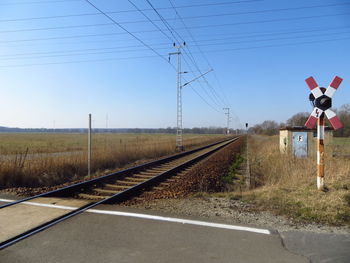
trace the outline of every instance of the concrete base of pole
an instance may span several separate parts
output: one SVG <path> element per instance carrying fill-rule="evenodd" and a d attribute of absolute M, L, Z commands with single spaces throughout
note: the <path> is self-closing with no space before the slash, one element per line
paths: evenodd
<path fill-rule="evenodd" d="M 317 177 L 317 186 L 318 190 L 324 190 L 325 188 L 324 181 L 324 177 Z"/>

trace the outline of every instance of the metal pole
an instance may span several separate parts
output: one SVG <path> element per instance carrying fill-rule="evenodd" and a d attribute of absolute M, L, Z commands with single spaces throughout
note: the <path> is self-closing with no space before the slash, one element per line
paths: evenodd
<path fill-rule="evenodd" d="M 169 53 L 169 57 L 171 55 L 177 55 L 177 121 L 176 142 L 176 151 L 180 151 L 184 150 L 183 143 L 183 139 L 182 118 L 182 88 L 201 77 L 214 70 L 212 69 L 211 69 L 204 73 L 189 81 L 182 85 L 181 73 L 182 74 L 188 73 L 186 72 L 181 72 L 181 48 L 184 46 L 180 45 L 176 46 L 174 42 L 174 46 L 177 50 L 177 52 L 171 53 Z M 185 47 L 185 42 L 184 45 Z"/>
<path fill-rule="evenodd" d="M 322 113 L 322 114 L 318 120 L 317 125 L 317 186 L 318 190 L 324 190 L 325 186 L 324 181 L 324 129 L 325 131 L 324 122 L 324 113 Z"/>
<path fill-rule="evenodd" d="M 182 95 L 181 76 L 181 45 L 175 47 L 178 49 L 177 56 L 177 89 L 177 125 L 176 144 L 176 149 L 180 151 L 184 150 L 183 149 L 182 122 Z"/>
<path fill-rule="evenodd" d="M 91 136 L 91 114 L 89 114 L 89 121 L 88 138 L 88 175 L 90 178 L 91 174 L 91 158 L 92 154 L 91 156 L 92 151 L 91 149 L 92 145 Z"/>
<path fill-rule="evenodd" d="M 229 129 L 230 115 L 230 108 L 224 108 L 222 109 L 228 111 L 224 114 L 227 115 L 227 127 L 226 134 L 229 135 Z"/>

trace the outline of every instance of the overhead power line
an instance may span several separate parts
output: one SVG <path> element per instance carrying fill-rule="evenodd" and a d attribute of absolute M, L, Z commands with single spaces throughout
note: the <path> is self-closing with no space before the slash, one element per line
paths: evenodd
<path fill-rule="evenodd" d="M 159 57 L 156 55 L 151 55 L 147 56 L 137 56 L 131 57 L 133 56 L 123 57 L 110 58 L 98 59 L 76 60 L 68 61 L 55 62 L 35 63 L 31 63 L 19 64 L 0 66 L 0 68 L 22 67 L 41 66 L 51 65 L 70 64 L 76 64 L 92 62 L 103 62 L 112 61 L 125 60 L 140 59 L 155 58 Z"/>
<path fill-rule="evenodd" d="M 173 41 L 169 35 L 164 32 L 166 31 L 163 30 L 156 24 L 141 10 L 130 0 L 127 0 L 148 20 L 154 27 L 155 27 L 167 38 L 171 41 Z M 194 90 L 201 99 L 209 106 L 215 110 L 216 110 L 212 105 L 201 96 L 197 91 L 193 89 L 192 85 L 189 83 L 190 88 Z M 152 10 L 156 11 L 157 15 L 161 17 L 162 17 L 155 9 L 151 3 L 149 2 L 152 8 Z M 170 25 L 166 25 L 169 31 L 170 30 L 171 30 L 169 26 Z M 166 21 L 162 20 L 163 23 L 166 23 Z M 174 37 L 175 37 L 171 31 L 170 31 L 173 36 Z M 186 60 L 184 59 L 186 63 L 187 64 L 188 64 Z"/>
<path fill-rule="evenodd" d="M 268 48 L 274 47 L 293 46 L 298 45 L 311 44 L 329 42 L 333 42 L 345 40 L 349 40 L 350 38 L 350 37 L 345 37 L 343 38 L 336 38 L 324 40 L 306 41 L 305 42 L 293 43 L 277 44 L 258 46 L 252 47 L 232 48 L 225 49 L 211 50 L 206 50 L 207 53 L 217 53 L 230 51 L 245 50 L 255 49 Z"/>
<path fill-rule="evenodd" d="M 161 58 L 167 62 L 168 62 L 166 58 L 165 58 L 154 49 L 138 37 L 128 30 L 121 25 L 115 20 L 107 14 L 105 13 L 100 9 L 88 0 L 84 0 L 93 7 L 100 12 L 111 21 L 120 28 L 137 40 L 153 52 Z"/>
<path fill-rule="evenodd" d="M 149 0 L 146 0 L 157 14 L 173 36 L 177 41 L 178 42 L 184 41 L 185 42 L 184 38 L 171 26 L 168 22 L 156 9 L 150 2 Z M 215 91 L 208 81 L 205 76 L 203 76 L 203 80 L 204 80 L 206 85 L 209 87 L 209 91 L 213 94 L 213 96 L 208 93 L 208 92 L 203 86 L 201 82 L 199 82 L 200 85 L 203 90 L 207 95 L 214 103 L 215 104 L 220 107 L 220 100 L 215 93 Z M 187 49 L 184 49 L 184 54 L 187 55 L 196 68 L 201 75 L 202 73 L 190 49 L 188 49 L 188 45 L 187 44 Z M 184 57 L 184 62 L 188 65 L 191 70 L 192 70 L 191 66 L 189 64 Z M 186 30 L 188 31 L 187 27 L 186 26 L 184 22 L 183 25 L 184 25 Z M 182 40 L 180 41 L 179 41 L 175 34 Z M 188 55 L 187 53 L 188 50 Z"/>
<path fill-rule="evenodd" d="M 163 31 L 160 27 L 145 14 L 144 11 L 143 11 L 136 6 L 131 0 L 128 0 L 128 2 L 134 6 L 147 20 L 148 21 L 155 27 L 167 38 L 171 41 L 173 41 L 170 36 Z"/>
<path fill-rule="evenodd" d="M 221 27 L 230 26 L 245 25 L 252 24 L 271 23 L 275 22 L 294 21 L 307 19 L 322 18 L 340 16 L 349 15 L 350 13 L 339 13 L 337 14 L 329 14 L 309 16 L 298 17 L 288 18 L 283 18 L 263 20 L 253 21 L 239 22 L 231 23 L 217 24 L 205 25 L 193 26 L 187 27 L 191 29 Z M 0 31 L 0 33 L 7 33 L 24 32 L 37 31 L 54 30 L 74 28 L 98 27 L 103 26 L 110 26 L 115 23 L 97 23 L 95 24 L 74 25 L 66 26 L 49 27 L 43 28 L 34 28 L 26 29 L 12 30 L 8 30 Z M 129 32 L 132 33 L 157 32 L 159 30 L 140 30 L 142 31 Z M 182 30 L 186 28 L 175 28 L 175 30 Z M 124 23 L 118 23 L 119 27 Z M 128 32 L 123 34 L 129 34 Z M 111 19 L 114 19 L 109 16 Z M 124 33 L 119 33 L 122 34 Z"/>
<path fill-rule="evenodd" d="M 288 31 L 262 31 L 248 32 L 236 34 L 235 36 L 228 34 L 201 34 L 196 36 L 221 36 L 223 35 L 227 37 L 220 39 L 240 38 L 251 38 L 263 36 L 269 36 L 289 34 L 294 34 L 325 31 L 349 29 L 349 25 L 344 27 L 339 27 L 317 28 L 307 29 Z M 12 43 L 23 42 L 46 41 L 62 39 L 72 39 L 81 38 L 96 37 L 111 36 L 123 34 L 125 33 L 123 32 L 119 33 L 93 34 L 81 35 L 69 36 L 53 37 L 47 38 L 27 39 L 0 41 L 0 44 Z M 106 40 L 100 40 L 98 41 L 84 41 L 84 43 L 106 42 Z M 60 42 L 59 44 L 72 44 L 77 43 L 81 44 L 83 42 L 79 41 L 80 42 L 68 42 L 64 43 Z M 200 39 L 197 41 L 210 41 L 219 40 L 219 39 Z M 156 40 L 159 38 L 146 38 Z M 136 46 L 127 46 L 130 47 L 138 47 Z M 26 46 L 25 44 L 20 46 Z M 167 45 L 169 43 L 164 43 Z"/>
<path fill-rule="evenodd" d="M 44 52 L 35 52 L 23 53 L 0 55 L 2 60 L 15 59 L 39 58 L 52 57 L 68 56 L 81 55 L 86 55 L 95 54 L 132 52 L 147 51 L 147 48 L 139 49 L 127 49 L 132 48 L 145 47 L 142 45 L 131 45 L 129 46 L 124 46 L 102 47 L 98 48 L 76 49 L 67 50 Z M 198 47 L 212 46 L 234 44 L 245 43 L 252 43 L 270 41 L 274 41 L 294 39 L 298 39 L 320 37 L 324 37 L 324 34 L 311 34 L 313 35 L 295 36 L 276 38 L 269 38 L 249 40 L 245 40 L 225 42 L 221 42 L 205 44 L 200 44 Z M 168 43 L 158 43 L 151 46 L 157 46 L 157 49 L 167 50 Z M 337 33 L 328 33 L 327 36 L 334 35 L 339 35 L 338 31 Z M 90 53 L 90 51 L 107 51 L 109 50 L 113 50 L 115 51 L 103 52 L 94 52 Z M 345 32 L 342 32 L 342 34 L 350 34 L 350 30 Z M 203 42 L 212 41 L 211 38 L 207 40 L 200 40 Z M 84 51 L 89 51 L 85 54 Z M 197 52 L 201 54 L 204 51 L 200 52 Z"/>
<path fill-rule="evenodd" d="M 177 16 L 178 16 L 182 23 L 188 33 L 190 37 L 193 41 L 195 45 L 199 51 L 206 61 L 209 67 L 209 68 L 213 68 L 209 61 L 208 60 L 199 46 L 196 40 L 189 29 L 188 28 L 184 21 L 178 12 L 174 4 L 173 4 L 172 0 L 169 0 L 169 1 L 175 12 Z M 206 79 L 205 80 L 206 82 L 212 92 L 214 96 L 215 97 L 220 99 L 223 103 L 227 105 L 227 102 L 224 102 L 221 97 L 217 94 L 214 88 L 210 85 Z M 215 74 L 215 70 L 213 73 Z"/>
<path fill-rule="evenodd" d="M 181 42 L 185 43 L 185 40 L 178 34 L 176 30 L 174 30 L 170 24 L 167 21 L 158 11 L 153 5 L 150 1 L 151 0 L 146 0 L 146 2 L 150 5 L 153 10 L 161 20 L 170 33 L 173 37 L 174 38 L 174 42 L 176 42 L 180 44 Z M 191 53 L 191 55 L 192 61 L 200 73 L 203 79 L 205 79 L 204 75 L 200 70 L 193 57 Z M 206 93 L 210 99 L 211 99 L 215 102 L 212 98 L 207 92 L 200 82 L 199 82 L 201 87 Z M 183 58 L 185 62 L 189 67 L 192 72 L 192 69 L 188 62 L 186 60 L 184 56 Z M 180 42 L 177 36 L 178 36 L 181 40 Z M 206 100 L 205 102 L 209 105 L 209 104 Z M 190 85 L 190 86 L 193 90 L 192 85 Z M 203 99 L 203 97 L 201 96 L 199 97 Z M 198 94 L 199 94 L 197 91 L 195 92 Z M 210 106 L 213 108 L 216 108 L 212 106 Z M 186 54 L 185 52 L 182 53 Z"/>
<path fill-rule="evenodd" d="M 330 42 L 335 42 L 347 40 L 350 40 L 350 37 L 346 37 L 344 38 L 330 39 L 313 41 L 309 41 L 293 43 L 281 44 L 267 45 L 261 46 L 247 47 L 227 49 L 209 50 L 206 51 L 206 53 L 217 53 L 230 51 L 247 50 L 259 49 L 275 47 L 294 46 L 309 44 L 314 44 Z M 155 55 L 151 55 L 150 56 L 146 56 L 124 57 L 115 58 L 99 59 L 88 60 L 72 61 L 56 62 L 40 63 L 18 64 L 0 66 L 0 68 L 20 67 L 33 66 L 47 65 L 62 64 L 68 64 L 77 63 L 92 62 L 105 61 L 124 60 L 133 59 L 148 58 L 152 58 L 159 57 Z M 164 58 L 166 58 L 165 55 Z"/>
<path fill-rule="evenodd" d="M 50 19 L 65 18 L 72 17 L 91 16 L 100 15 L 100 13 L 84 13 L 82 14 L 77 14 L 59 15 L 53 16 L 31 17 L 25 18 L 5 19 L 1 19 L 0 22 L 26 21 L 33 20 Z M 182 9 L 185 8 L 192 8 L 210 6 L 228 5 L 245 3 L 260 2 L 265 0 L 248 0 L 246 1 L 230 1 L 214 3 L 210 3 L 196 4 L 178 6 L 176 7 Z M 104 12 L 107 14 L 130 13 L 128 12 L 139 12 L 136 10 L 118 10 L 120 11 L 116 11 Z M 77 2 L 82 0 L 58 0 L 56 1 L 31 2 L 33 3 L 40 3 L 61 2 Z M 168 9 L 172 9 L 172 7 L 161 7 L 157 9 L 161 9 L 165 10 Z M 140 9 L 140 11 L 152 11 L 152 9 Z M 1 5 L 8 5 L 15 4 L 15 2 L 11 3 L 3 4 L 0 4 Z M 18 1 L 17 4 L 21 4 Z"/>
<path fill-rule="evenodd" d="M 193 19 L 213 17 L 220 16 L 218 17 L 225 16 L 231 16 L 253 14 L 268 13 L 277 12 L 298 10 L 307 9 L 321 8 L 325 8 L 335 6 L 339 6 L 350 5 L 349 1 L 342 3 L 331 4 L 321 5 L 312 5 L 296 7 L 281 8 L 275 9 L 255 10 L 251 11 L 239 12 L 228 13 L 218 14 L 213 14 L 197 16 L 183 17 L 183 19 Z M 100 13 L 83 13 L 81 14 L 58 15 L 52 16 L 32 17 L 22 18 L 4 19 L 0 19 L 0 22 L 14 22 L 35 20 L 58 19 L 63 18 L 76 17 L 93 16 L 97 16 L 102 14 Z M 177 9 L 182 9 L 191 7 L 208 6 L 218 5 L 222 5 L 224 3 L 212 3 L 210 4 L 204 4 L 181 6 L 174 6 Z M 137 8 L 137 10 L 117 11 L 104 12 L 107 14 L 114 14 L 139 11 L 140 12 L 152 11 L 154 9 L 141 9 Z M 140 20 L 136 21 L 126 21 L 120 22 L 121 24 L 134 23 L 142 23 L 147 22 L 144 20 Z M 156 8 L 159 9 L 173 9 L 172 5 L 171 7 L 164 8 Z M 173 18 L 166 18 L 166 20 L 176 20 Z M 161 20 L 153 20 L 156 22 Z M 228 4 L 227 2 L 224 4 Z"/>
<path fill-rule="evenodd" d="M 171 26 L 168 22 L 157 10 L 150 2 L 149 0 L 146 0 L 152 8 L 161 19 L 164 24 L 178 43 L 182 42 L 186 42 L 184 38 Z M 188 56 L 191 61 L 194 65 L 198 71 L 203 77 L 202 78 L 208 86 L 210 88 L 211 88 L 209 83 L 204 75 L 200 69 L 193 55 L 189 49 L 184 49 L 183 48 L 183 53 Z M 215 99 L 215 97 L 212 97 L 205 88 L 202 84 L 202 83 L 198 81 L 198 82 L 200 86 L 207 95 L 214 103 L 215 104 L 220 107 L 220 106 Z M 183 59 L 190 69 L 192 71 L 193 71 L 192 67 L 190 65 L 187 61 L 185 57 Z M 187 54 L 187 50 L 189 51 L 189 54 Z"/>
<path fill-rule="evenodd" d="M 0 6 L 13 5 L 21 5 L 38 4 L 50 4 L 54 3 L 69 2 L 79 2 L 82 0 L 53 0 L 51 1 L 32 1 L 14 2 L 14 1 L 6 3 L 0 3 Z"/>

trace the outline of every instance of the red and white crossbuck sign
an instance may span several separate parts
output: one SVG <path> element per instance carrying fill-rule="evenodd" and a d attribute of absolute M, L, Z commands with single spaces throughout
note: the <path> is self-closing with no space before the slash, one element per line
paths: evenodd
<path fill-rule="evenodd" d="M 338 88 L 342 81 L 342 79 L 336 75 L 330 84 L 327 89 L 320 88 L 316 82 L 313 77 L 310 77 L 305 80 L 311 91 L 311 92 L 315 99 L 315 107 L 305 124 L 306 128 L 312 129 L 315 125 L 322 114 L 324 112 L 332 126 L 336 130 L 343 127 L 343 126 L 339 119 L 334 112 L 330 109 L 332 105 L 332 98 L 335 92 Z"/>

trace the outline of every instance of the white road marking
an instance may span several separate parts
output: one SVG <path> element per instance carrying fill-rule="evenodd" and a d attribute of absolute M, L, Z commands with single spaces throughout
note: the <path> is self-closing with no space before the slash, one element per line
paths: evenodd
<path fill-rule="evenodd" d="M 146 219 L 153 220 L 170 222 L 186 224 L 202 226 L 217 228 L 233 230 L 245 231 L 250 232 L 270 235 L 271 234 L 270 230 L 257 228 L 240 226 L 225 224 L 217 223 L 213 223 L 202 221 L 184 219 L 159 216 L 145 214 L 124 212 L 118 211 L 113 211 L 93 209 L 90 209 L 85 212 L 118 216 L 130 217 Z M 45 207 L 61 209 L 70 210 L 74 210 L 79 207 L 62 206 L 58 205 L 39 203 L 31 202 L 23 202 L 20 204 L 25 204 L 29 205 Z M 14 202 L 15 200 L 4 199 L 0 199 L 0 202 Z"/>

